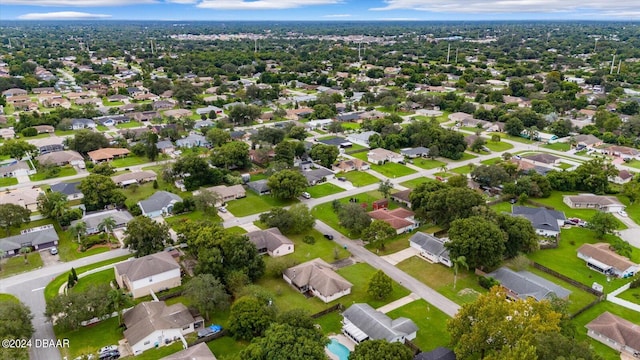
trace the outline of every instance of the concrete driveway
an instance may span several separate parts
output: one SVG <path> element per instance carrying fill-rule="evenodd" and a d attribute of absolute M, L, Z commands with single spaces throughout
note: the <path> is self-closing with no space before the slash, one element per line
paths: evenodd
<path fill-rule="evenodd" d="M 625 224 L 628 228 L 624 230 L 619 231 L 620 237 L 631 245 L 637 248 L 640 248 L 640 226 L 633 221 L 633 220 L 628 217 L 624 217 L 614 212 L 613 215 Z"/>
<path fill-rule="evenodd" d="M 43 266 L 45 267 L 57 264 L 60 262 L 59 255 L 52 255 L 49 250 L 50 249 L 44 249 L 39 251 L 39 253 L 43 262 Z"/>

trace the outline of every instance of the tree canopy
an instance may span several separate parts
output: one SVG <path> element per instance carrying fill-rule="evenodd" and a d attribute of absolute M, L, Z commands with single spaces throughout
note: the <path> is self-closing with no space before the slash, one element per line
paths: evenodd
<path fill-rule="evenodd" d="M 304 192 L 308 185 L 307 179 L 298 171 L 285 169 L 274 174 L 268 178 L 267 184 L 270 189 L 272 196 L 282 199 L 292 199 L 298 197 Z"/>
<path fill-rule="evenodd" d="M 155 253 L 164 249 L 166 245 L 170 243 L 171 239 L 167 224 L 160 224 L 145 216 L 136 216 L 128 223 L 125 232 L 125 236 L 124 243 L 132 249 L 136 253 L 136 257 L 140 257 Z"/>

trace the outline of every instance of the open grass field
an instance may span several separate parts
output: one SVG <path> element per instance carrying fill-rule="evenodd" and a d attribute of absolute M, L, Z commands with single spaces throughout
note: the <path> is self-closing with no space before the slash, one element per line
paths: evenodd
<path fill-rule="evenodd" d="M 0 187 L 4 187 L 16 185 L 18 184 L 18 182 L 17 178 L 9 177 L 5 178 L 0 178 Z"/>
<path fill-rule="evenodd" d="M 77 284 L 72 288 L 72 291 L 77 292 L 82 292 L 86 291 L 91 285 L 105 284 L 109 285 L 112 281 L 115 282 L 115 276 L 114 269 L 110 268 L 88 275 L 84 277 L 79 277 Z"/>
<path fill-rule="evenodd" d="M 61 167 L 59 172 L 56 176 L 48 178 L 46 176 L 46 172 L 39 172 L 33 175 L 30 175 L 29 177 L 31 181 L 39 181 L 47 179 L 59 178 L 63 177 L 72 176 L 77 174 L 77 172 L 73 166 L 67 165 L 69 166 L 65 166 Z"/>
<path fill-rule="evenodd" d="M 475 158 L 477 158 L 477 156 L 472 154 L 468 152 L 465 152 L 461 158 L 456 160 L 450 160 L 453 162 L 457 162 L 474 159 Z"/>
<path fill-rule="evenodd" d="M 115 127 L 119 129 L 123 129 L 136 128 L 141 126 L 143 125 L 139 122 L 135 121 L 128 121 L 130 122 L 125 122 L 115 125 Z"/>
<path fill-rule="evenodd" d="M 481 164 L 486 165 L 493 165 L 502 161 L 502 158 L 498 157 L 494 157 L 496 158 L 492 158 L 485 160 L 481 161 Z"/>
<path fill-rule="evenodd" d="M 419 329 L 417 332 L 416 338 L 412 341 L 423 351 L 430 351 L 441 346 L 447 346 L 450 340 L 449 334 L 447 330 L 446 325 L 449 316 L 427 302 L 423 299 L 419 299 L 387 313 L 391 318 L 404 317 L 412 319 Z"/>
<path fill-rule="evenodd" d="M 218 360 L 236 360 L 238 355 L 249 343 L 247 342 L 234 340 L 231 336 L 225 336 L 212 341 L 206 344 L 209 348 L 215 355 Z"/>
<path fill-rule="evenodd" d="M 331 183 L 324 183 L 322 184 L 308 187 L 306 191 L 310 194 L 312 198 L 319 198 L 330 195 L 338 193 L 345 191 L 346 190 Z"/>
<path fill-rule="evenodd" d="M 489 140 L 488 140 L 485 145 L 488 149 L 494 152 L 501 152 L 509 150 L 515 147 L 511 144 L 505 142 L 499 141 L 501 142 L 496 142 Z"/>
<path fill-rule="evenodd" d="M 412 160 L 414 165 L 427 170 L 441 167 L 446 164 L 445 163 L 441 161 L 428 159 L 426 158 L 417 158 Z"/>
<path fill-rule="evenodd" d="M 54 328 L 57 338 L 63 339 L 64 338 L 69 340 L 70 348 L 64 347 L 60 349 L 62 356 L 71 359 L 84 354 L 95 354 L 101 347 L 109 345 L 117 344 L 119 340 L 123 338 L 122 330 L 118 325 L 118 318 L 114 317 L 87 327 L 83 327 L 74 331 L 61 331 L 58 327 L 54 326 Z"/>
<path fill-rule="evenodd" d="M 35 251 L 28 254 L 27 257 L 27 263 L 25 263 L 24 255 L 20 255 L 9 258 L 2 260 L 2 264 L 0 272 L 0 278 L 5 278 L 17 274 L 33 270 L 42 267 L 43 263 L 39 252 Z"/>
<path fill-rule="evenodd" d="M 371 165 L 371 169 L 389 178 L 401 177 L 415 173 L 416 171 L 406 166 L 392 162 L 388 162 L 382 165 Z"/>
<path fill-rule="evenodd" d="M 112 160 L 111 165 L 115 168 L 119 168 L 133 166 L 148 163 L 151 161 L 149 159 L 145 157 L 141 157 L 133 155 L 129 155 L 129 156 L 123 158 Z"/>
<path fill-rule="evenodd" d="M 546 148 L 559 151 L 566 151 L 570 150 L 571 146 L 567 143 L 563 143 L 557 142 L 552 144 L 546 144 L 542 146 L 545 148 Z"/>
<path fill-rule="evenodd" d="M 402 186 L 413 189 L 417 187 L 419 185 L 425 182 L 430 182 L 437 181 L 437 180 L 430 178 L 422 177 L 410 180 L 400 183 Z"/>
<path fill-rule="evenodd" d="M 237 217 L 242 217 L 267 211 L 274 207 L 280 207 L 292 205 L 300 201 L 296 199 L 290 200 L 281 200 L 269 195 L 260 196 L 250 190 L 247 190 L 245 198 L 234 200 L 227 203 L 227 210 Z"/>
<path fill-rule="evenodd" d="M 165 218 L 165 220 L 170 227 L 174 227 L 179 224 L 186 221 L 195 221 L 204 220 L 211 221 L 215 223 L 222 222 L 222 219 L 218 215 L 214 215 L 206 214 L 202 211 L 196 210 L 191 212 L 172 216 Z"/>
<path fill-rule="evenodd" d="M 640 288 L 632 288 L 634 289 L 629 289 L 618 295 L 617 297 L 637 304 L 640 304 Z"/>
<path fill-rule="evenodd" d="M 341 173 L 336 176 L 341 177 L 345 177 L 349 181 L 356 187 L 360 187 L 376 183 L 380 181 L 378 178 L 365 172 L 359 171 L 349 171 L 351 172 Z"/>

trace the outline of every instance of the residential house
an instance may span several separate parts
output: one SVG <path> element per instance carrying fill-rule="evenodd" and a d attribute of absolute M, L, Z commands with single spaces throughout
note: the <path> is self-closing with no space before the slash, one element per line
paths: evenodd
<path fill-rule="evenodd" d="M 151 291 L 157 292 L 176 287 L 181 285 L 181 273 L 180 266 L 169 252 L 165 251 L 118 263 L 114 267 L 115 278 L 120 288 L 126 289 L 132 294 L 133 298 L 137 298 L 149 295 Z"/>
<path fill-rule="evenodd" d="M 171 214 L 173 209 L 173 205 L 178 202 L 182 202 L 182 198 L 175 194 L 165 191 L 158 191 L 145 200 L 139 201 L 138 204 L 140 206 L 143 215 L 152 218 L 166 215 Z"/>
<path fill-rule="evenodd" d="M 302 171 L 303 176 L 306 178 L 309 185 L 313 186 L 317 184 L 322 183 L 335 177 L 335 174 L 330 170 L 323 167 L 318 167 L 312 170 Z"/>
<path fill-rule="evenodd" d="M 167 345 L 176 340 L 180 340 L 186 349 L 187 343 L 183 336 L 195 331 L 195 327 L 204 325 L 202 319 L 196 320 L 185 305 L 178 303 L 172 305 L 168 305 L 163 301 L 149 301 L 140 303 L 124 314 L 122 319 L 126 329 L 123 334 L 128 346 L 134 355 L 138 355 L 149 349 Z"/>
<path fill-rule="evenodd" d="M 411 208 L 411 204 L 410 195 L 412 190 L 411 189 L 407 189 L 405 190 L 399 191 L 390 195 L 391 200 L 392 200 L 405 205 L 410 208 Z"/>
<path fill-rule="evenodd" d="M 339 114 L 336 116 L 336 120 L 340 122 L 358 122 L 362 120 L 361 116 L 363 112 L 348 112 L 350 113 L 345 113 Z"/>
<path fill-rule="evenodd" d="M 442 347 L 440 347 L 428 352 L 422 352 L 414 356 L 414 360 L 455 360 L 457 359 L 454 351 L 450 349 Z"/>
<path fill-rule="evenodd" d="M 258 180 L 249 182 L 246 184 L 248 187 L 259 195 L 263 195 L 271 193 L 270 192 L 270 190 L 267 184 L 267 180 L 265 179 L 261 179 L 263 180 Z"/>
<path fill-rule="evenodd" d="M 91 161 L 95 164 L 106 161 L 110 161 L 117 158 L 122 158 L 127 156 L 131 152 L 125 148 L 102 148 L 97 150 L 88 152 L 87 156 L 88 155 Z"/>
<path fill-rule="evenodd" d="M 546 209 L 547 208 L 535 208 L 523 206 L 512 206 L 512 215 L 526 218 L 531 222 L 537 234 L 550 237 L 554 237 L 560 235 L 560 230 L 566 219 L 565 213 L 559 211 Z"/>
<path fill-rule="evenodd" d="M 4 140 L 13 139 L 15 136 L 15 132 L 13 128 L 2 128 L 4 129 L 0 129 L 0 137 L 4 139 Z"/>
<path fill-rule="evenodd" d="M 88 129 L 95 129 L 96 125 L 94 121 L 90 119 L 82 118 L 74 118 L 76 119 L 71 119 L 71 123 L 72 127 L 73 130 Z"/>
<path fill-rule="evenodd" d="M 429 149 L 424 147 L 416 147 L 414 148 L 409 148 L 401 149 L 400 154 L 408 158 L 428 157 L 429 153 Z"/>
<path fill-rule="evenodd" d="M 614 177 L 609 177 L 609 181 L 610 181 L 617 184 L 624 184 L 629 182 L 633 179 L 634 175 L 635 174 L 627 170 L 619 170 L 618 174 Z"/>
<path fill-rule="evenodd" d="M 372 219 L 384 221 L 396 230 L 397 234 L 400 234 L 411 231 L 419 226 L 418 222 L 414 219 L 415 213 L 409 210 L 402 208 L 397 208 L 393 210 L 388 210 L 386 207 L 369 212 L 368 214 Z"/>
<path fill-rule="evenodd" d="M 522 159 L 529 161 L 534 164 L 539 163 L 541 163 L 549 165 L 555 165 L 559 164 L 560 158 L 556 156 L 546 153 L 536 153 L 538 154 L 526 155 L 528 156 L 523 156 Z"/>
<path fill-rule="evenodd" d="M 153 181 L 157 179 L 157 174 L 152 171 L 134 171 L 136 172 L 125 173 L 111 177 L 115 184 L 122 187 L 133 184 L 138 184 Z"/>
<path fill-rule="evenodd" d="M 421 232 L 417 232 L 409 238 L 410 247 L 420 251 L 420 256 L 433 263 L 440 263 L 451 268 L 453 264 L 449 256 L 449 252 L 444 245 L 446 241 L 429 234 Z"/>
<path fill-rule="evenodd" d="M 468 119 L 472 119 L 474 115 L 461 112 L 456 112 L 449 115 L 448 114 L 448 119 L 455 122 L 456 123 L 460 123 L 460 124 L 464 121 Z"/>
<path fill-rule="evenodd" d="M 39 139 L 31 140 L 27 141 L 37 147 L 40 155 L 64 150 L 64 139 L 60 137 L 54 136 L 55 137 L 50 137 Z"/>
<path fill-rule="evenodd" d="M 339 137 L 333 137 L 331 138 L 325 139 L 321 139 L 317 140 L 317 141 L 326 145 L 330 145 L 335 146 L 339 148 L 344 148 L 351 147 L 352 143 L 349 141 L 343 138 Z"/>
<path fill-rule="evenodd" d="M 492 123 L 485 129 L 489 132 L 504 132 L 505 128 L 505 123 L 503 122 L 496 122 Z"/>
<path fill-rule="evenodd" d="M 218 360 L 209 348 L 206 343 L 202 342 L 201 343 L 188 347 L 188 348 L 162 358 L 159 360 Z"/>
<path fill-rule="evenodd" d="M 218 206 L 230 201 L 246 197 L 246 193 L 245 188 L 241 185 L 234 185 L 230 186 L 222 185 L 212 187 L 205 189 L 217 194 L 220 198 L 220 202 L 215 206 Z M 192 194 L 197 195 L 196 190 Z"/>
<path fill-rule="evenodd" d="M 87 214 L 80 219 L 72 221 L 70 226 L 73 226 L 80 222 L 84 222 L 86 226 L 86 230 L 85 233 L 89 235 L 103 232 L 100 229 L 100 225 L 105 219 L 110 218 L 114 220 L 114 229 L 124 228 L 133 217 L 127 210 L 113 210 L 101 211 Z"/>
<path fill-rule="evenodd" d="M 355 158 L 349 159 L 342 160 L 336 164 L 333 165 L 332 170 L 336 172 L 362 171 L 369 170 L 370 168 L 369 164 L 362 160 Z"/>
<path fill-rule="evenodd" d="M 168 117 L 173 117 L 177 119 L 182 118 L 190 117 L 193 114 L 191 110 L 183 109 L 177 109 L 173 110 L 168 110 L 164 112 L 164 115 Z"/>
<path fill-rule="evenodd" d="M 381 148 L 371 149 L 367 154 L 367 159 L 370 163 L 377 164 L 383 164 L 388 161 L 396 163 L 402 162 L 404 160 L 404 156 L 395 152 Z"/>
<path fill-rule="evenodd" d="M 545 300 L 549 300 L 555 297 L 563 299 L 567 299 L 571 292 L 563 287 L 559 286 L 552 282 L 527 271 L 514 271 L 506 267 L 501 267 L 495 271 L 485 275 L 491 277 L 500 282 L 500 284 L 507 292 L 507 297 L 514 299 L 521 299 L 534 298 L 538 301 Z"/>
<path fill-rule="evenodd" d="M 13 204 L 18 205 L 24 207 L 29 210 L 33 211 L 37 211 L 37 197 L 44 192 L 38 187 L 22 187 L 16 189 L 0 192 L 0 204 Z"/>
<path fill-rule="evenodd" d="M 353 143 L 368 147 L 369 147 L 369 138 L 374 135 L 378 135 L 380 134 L 374 131 L 364 131 L 366 132 L 356 133 L 352 134 L 347 137 L 347 140 Z"/>
<path fill-rule="evenodd" d="M 78 187 L 80 184 L 80 180 L 75 182 L 65 183 L 66 182 L 61 183 L 53 184 L 50 188 L 52 192 L 58 192 L 66 195 L 68 200 L 83 199 L 84 195 Z"/>
<path fill-rule="evenodd" d="M 316 258 L 288 269 L 283 272 L 283 277 L 286 282 L 302 293 L 313 295 L 326 303 L 333 301 L 341 297 L 351 293 L 352 284 L 334 271 L 331 265 L 330 265 L 320 258 Z"/>
<path fill-rule="evenodd" d="M 179 147 L 189 148 L 198 147 L 210 147 L 211 145 L 205 136 L 193 133 L 190 133 L 187 137 L 180 139 L 176 140 L 176 146 Z"/>
<path fill-rule="evenodd" d="M 596 111 L 594 110 L 586 109 L 582 109 L 578 111 L 578 117 L 590 121 L 592 121 L 596 113 Z"/>
<path fill-rule="evenodd" d="M 305 126 L 310 129 L 312 130 L 320 128 L 324 128 L 334 122 L 332 119 L 319 119 L 315 120 L 312 120 L 306 123 Z"/>
<path fill-rule="evenodd" d="M 35 173 L 35 171 L 32 171 L 28 164 L 24 161 L 14 161 L 9 164 L 0 166 L 0 178 L 8 177 L 12 177 L 27 176 L 30 174 Z"/>
<path fill-rule="evenodd" d="M 578 257 L 586 261 L 586 265 L 591 269 L 606 275 L 617 276 L 615 277 L 626 278 L 632 276 L 640 271 L 640 265 L 633 263 L 627 258 L 618 254 L 611 249 L 609 243 L 597 243 L 595 244 L 583 244 L 578 250 Z"/>
<path fill-rule="evenodd" d="M 33 88 L 32 91 L 35 94 L 51 94 L 55 92 L 55 88 L 53 87 L 40 87 L 36 88 Z"/>
<path fill-rule="evenodd" d="M 11 88 L 2 92 L 2 95 L 6 97 L 8 99 L 12 97 L 19 96 L 24 96 L 28 94 L 27 90 L 22 89 L 18 88 Z"/>
<path fill-rule="evenodd" d="M 46 225 L 38 227 L 22 230 L 21 234 L 0 239 L 0 250 L 4 250 L 4 256 L 9 257 L 18 255 L 21 249 L 25 247 L 35 251 L 46 249 L 58 245 L 59 238 L 53 225 Z"/>
<path fill-rule="evenodd" d="M 82 166 L 84 163 L 84 158 L 78 152 L 69 150 L 47 153 L 37 156 L 36 159 L 41 165 L 52 165 L 63 166 L 69 164 L 73 166 Z"/>
<path fill-rule="evenodd" d="M 216 106 L 206 106 L 208 107 L 200 108 L 196 109 L 196 113 L 199 115 L 207 115 L 211 112 L 213 111 L 216 115 L 220 115 L 223 114 L 223 109 L 220 108 Z"/>
<path fill-rule="evenodd" d="M 587 335 L 596 340 L 612 348 L 617 351 L 636 357 L 640 357 L 640 325 L 636 324 L 612 314 L 608 312 L 604 312 L 585 326 L 588 330 Z"/>
<path fill-rule="evenodd" d="M 640 152 L 636 149 L 628 147 L 615 145 L 611 145 L 601 151 L 603 153 L 611 156 L 618 157 L 625 159 L 635 159 L 639 158 Z"/>
<path fill-rule="evenodd" d="M 364 303 L 355 303 L 343 312 L 342 329 L 343 334 L 350 338 L 358 344 L 368 340 L 385 340 L 389 342 L 394 342 L 405 343 L 406 340 L 411 340 L 415 339 L 418 328 L 414 322 L 410 319 L 402 317 L 393 319 L 381 312 L 376 310 L 368 304 Z"/>
<path fill-rule="evenodd" d="M 606 212 L 615 213 L 626 208 L 626 206 L 619 201 L 615 196 L 608 196 L 588 194 L 580 194 L 578 195 L 567 195 L 563 196 L 563 202 L 572 208 L 587 209 L 595 209 Z"/>
<path fill-rule="evenodd" d="M 245 235 L 256 247 L 259 254 L 267 254 L 272 257 L 277 257 L 290 254 L 294 252 L 294 243 L 280 232 L 280 230 L 276 227 L 275 227 L 264 230 L 259 230 L 250 232 Z"/>
<path fill-rule="evenodd" d="M 603 145 L 603 141 L 595 136 L 591 134 L 580 134 L 582 135 L 577 135 L 573 137 L 578 148 L 595 148 L 600 146 Z"/>
<path fill-rule="evenodd" d="M 55 128 L 53 126 L 49 125 L 35 125 L 37 126 L 33 126 L 39 134 L 46 133 L 53 133 L 55 132 Z"/>

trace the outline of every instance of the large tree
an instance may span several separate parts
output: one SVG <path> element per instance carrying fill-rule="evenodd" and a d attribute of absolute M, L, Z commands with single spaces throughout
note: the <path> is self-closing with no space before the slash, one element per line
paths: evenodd
<path fill-rule="evenodd" d="M 185 284 L 185 289 L 184 296 L 190 300 L 192 305 L 196 307 L 199 311 L 208 320 L 213 312 L 217 310 L 223 310 L 228 308 L 230 298 L 226 291 L 223 283 L 217 278 L 210 274 L 199 274 L 194 277 Z"/>
<path fill-rule="evenodd" d="M 513 348 L 524 345 L 529 346 L 535 343 L 535 337 L 544 334 L 554 334 L 560 331 L 559 323 L 561 315 L 553 309 L 548 301 L 538 301 L 532 297 L 525 300 L 517 300 L 507 301 L 506 292 L 498 287 L 494 287 L 486 294 L 481 295 L 472 303 L 464 304 L 458 313 L 447 324 L 447 328 L 451 336 L 451 343 L 458 358 L 463 359 L 481 359 L 491 355 L 495 358 L 500 358 Z"/>
<path fill-rule="evenodd" d="M 307 179 L 298 171 L 286 169 L 276 173 L 269 177 L 267 183 L 273 196 L 280 199 L 293 199 L 301 195 L 307 187 L 308 185 Z"/>
<path fill-rule="evenodd" d="M 275 308 L 252 296 L 244 296 L 235 301 L 230 310 L 229 321 L 229 325 L 228 329 L 235 338 L 243 340 L 249 340 L 263 335 L 266 330 L 275 319 Z"/>
<path fill-rule="evenodd" d="M 166 224 L 160 224 L 145 216 L 136 216 L 127 225 L 125 232 L 125 236 L 124 243 L 136 252 L 136 257 L 140 257 L 155 253 L 163 250 L 166 245 L 170 242 L 171 238 Z"/>
<path fill-rule="evenodd" d="M 222 183 L 223 179 L 223 172 L 219 169 L 212 169 L 206 159 L 202 158 L 195 154 L 188 154 L 180 158 L 173 164 L 172 175 L 178 177 L 182 177 L 184 180 L 184 185 L 188 191 L 196 190 L 198 188 L 205 185 L 218 185 Z"/>
<path fill-rule="evenodd" d="M 70 290 L 63 294 L 59 294 L 47 302 L 45 315 L 50 318 L 53 323 L 65 330 L 75 330 L 81 327 L 81 322 L 89 320 L 96 317 L 100 318 L 115 311 L 109 297 L 110 287 L 106 284 L 95 285 L 91 284 L 86 290 L 81 292 L 73 290 Z"/>
<path fill-rule="evenodd" d="M 58 192 L 51 192 L 42 193 L 38 196 L 37 201 L 37 205 L 38 209 L 43 216 L 51 218 L 57 221 L 59 221 L 70 208 L 68 200 L 66 195 L 62 193 Z"/>
<path fill-rule="evenodd" d="M 385 274 L 382 270 L 378 270 L 370 280 L 368 284 L 367 293 L 374 298 L 378 300 L 382 300 L 388 297 L 392 293 L 393 289 L 393 282 L 391 278 Z"/>
<path fill-rule="evenodd" d="M 312 159 L 316 161 L 321 165 L 325 167 L 330 168 L 336 160 L 339 154 L 339 150 L 336 146 L 321 144 L 314 144 L 310 151 L 309 155 Z"/>
<path fill-rule="evenodd" d="M 8 296 L 0 300 L 0 338 L 5 339 L 30 339 L 34 332 L 32 322 L 33 316 L 29 308 L 22 303 L 16 298 Z M 27 349 L 0 347 L 0 359 L 27 360 L 29 357 Z"/>
<path fill-rule="evenodd" d="M 222 202 L 221 195 L 216 192 L 206 189 L 201 189 L 198 194 L 193 196 L 193 200 L 197 209 L 209 215 L 215 215 L 217 211 L 216 207 L 218 203 Z"/>
<path fill-rule="evenodd" d="M 345 204 L 341 204 L 338 209 L 338 218 L 341 226 L 342 226 L 349 230 L 355 235 L 359 234 L 368 227 L 370 226 L 372 219 L 367 213 L 365 209 L 360 205 L 356 203 L 349 203 Z"/>
<path fill-rule="evenodd" d="M 254 105 L 246 105 L 242 104 L 242 105 L 233 106 L 229 111 L 229 118 L 234 124 L 243 125 L 250 125 L 254 121 L 260 116 L 261 112 L 260 108 Z"/>
<path fill-rule="evenodd" d="M 618 222 L 614 216 L 610 213 L 602 212 L 596 212 L 590 220 L 587 225 L 588 228 L 594 231 L 598 239 L 603 239 L 605 234 L 611 234 L 618 227 Z"/>
<path fill-rule="evenodd" d="M 75 132 L 74 136 L 66 139 L 67 144 L 70 149 L 81 153 L 85 153 L 109 146 L 109 140 L 100 132 L 95 132 L 87 129 L 83 129 Z"/>
<path fill-rule="evenodd" d="M 373 220 L 367 228 L 362 231 L 362 239 L 366 241 L 374 246 L 378 249 L 385 249 L 385 242 L 392 238 L 397 234 L 395 229 L 390 225 L 386 222 L 381 220 Z"/>
<path fill-rule="evenodd" d="M 37 147 L 25 141 L 14 139 L 9 139 L 4 142 L 0 147 L 0 155 L 4 155 L 18 160 L 22 159 L 25 155 L 31 155 L 37 152 Z"/>
<path fill-rule="evenodd" d="M 218 147 L 232 140 L 231 139 L 230 132 L 219 128 L 211 128 L 206 132 L 206 137 L 210 144 L 214 147 Z"/>
<path fill-rule="evenodd" d="M 520 253 L 531 253 L 539 248 L 538 240 L 538 236 L 532 224 L 528 219 L 516 216 L 512 216 L 507 214 L 499 214 L 497 217 L 498 224 L 507 236 L 505 244 L 505 257 L 510 258 L 514 257 Z"/>
<path fill-rule="evenodd" d="M 450 241 L 444 245 L 450 252 L 451 258 L 457 258 L 464 255 L 470 268 L 477 268 L 492 267 L 498 264 L 502 261 L 505 250 L 505 235 L 497 225 L 483 217 L 479 216 L 474 216 L 467 218 L 453 221 L 449 229 L 449 235 Z"/>
<path fill-rule="evenodd" d="M 482 165 L 475 168 L 471 173 L 472 179 L 481 185 L 490 187 L 494 187 L 500 185 L 509 179 L 510 177 L 503 167 L 499 165 Z"/>
<path fill-rule="evenodd" d="M 385 340 L 367 340 L 355 346 L 354 351 L 350 353 L 349 360 L 413 360 L 413 354 L 409 348 L 402 344 L 397 342 L 391 343 Z"/>
<path fill-rule="evenodd" d="M 422 193 L 423 197 L 421 198 L 412 194 L 411 199 L 412 201 L 412 207 L 418 216 L 442 226 L 447 226 L 453 221 L 457 219 L 469 217 L 472 213 L 472 209 L 476 206 L 484 205 L 485 201 L 479 193 L 474 190 L 467 188 L 446 188 L 428 193 Z M 419 202 L 413 203 L 414 198 Z"/>
<path fill-rule="evenodd" d="M 18 227 L 25 223 L 30 223 L 30 214 L 31 212 L 27 209 L 21 206 L 13 204 L 0 204 L 0 227 L 4 228 L 6 232 L 7 236 L 9 236 L 11 227 Z"/>
<path fill-rule="evenodd" d="M 211 161 L 214 166 L 223 167 L 227 169 L 240 168 L 245 168 L 250 165 L 249 150 L 249 145 L 240 141 L 232 141 L 222 145 L 212 150 Z"/>
<path fill-rule="evenodd" d="M 79 186 L 80 191 L 84 194 L 83 203 L 88 211 L 92 211 L 104 209 L 108 205 L 123 205 L 126 197 L 119 189 L 112 179 L 106 176 L 102 175 L 91 174 L 82 180 Z"/>

